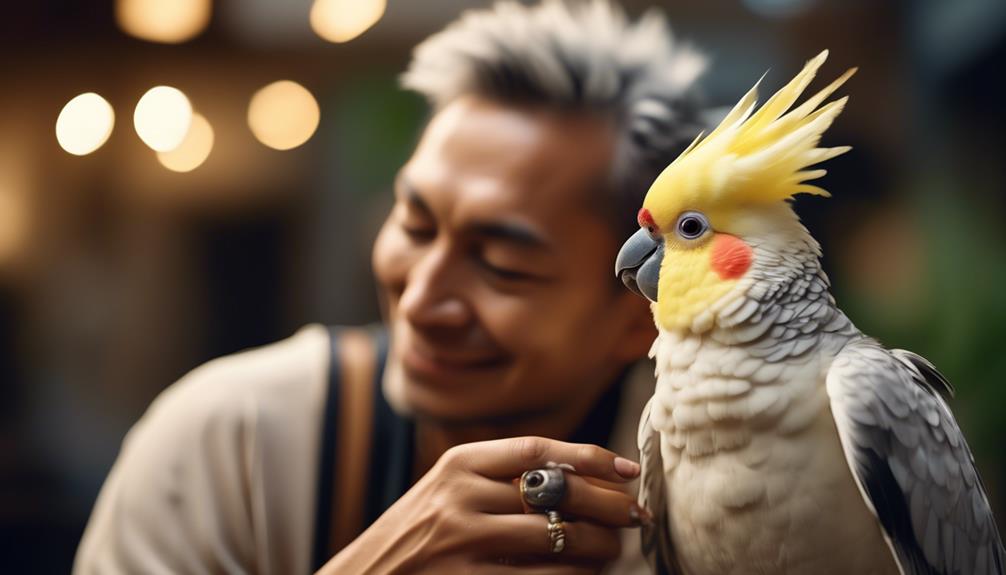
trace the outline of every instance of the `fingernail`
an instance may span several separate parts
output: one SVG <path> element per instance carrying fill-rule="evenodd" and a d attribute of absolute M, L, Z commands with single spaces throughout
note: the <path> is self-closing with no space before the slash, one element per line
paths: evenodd
<path fill-rule="evenodd" d="M 647 509 L 643 507 L 638 504 L 633 504 L 633 510 L 636 514 L 636 517 L 639 518 L 640 525 L 653 525 L 653 514 Z"/>
<path fill-rule="evenodd" d="M 652 513 L 648 510 L 634 503 L 630 508 L 629 513 L 631 521 L 637 526 L 642 525 L 648 526 L 652 524 L 653 518 Z"/>
<path fill-rule="evenodd" d="M 634 478 L 638 476 L 640 472 L 640 467 L 638 463 L 629 460 L 621 457 L 616 457 L 614 461 L 614 466 L 617 473 L 625 478 Z"/>

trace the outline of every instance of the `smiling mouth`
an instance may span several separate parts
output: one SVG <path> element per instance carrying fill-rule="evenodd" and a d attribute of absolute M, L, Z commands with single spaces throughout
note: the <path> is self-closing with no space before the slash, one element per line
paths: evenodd
<path fill-rule="evenodd" d="M 412 345 L 405 346 L 400 355 L 403 365 L 412 374 L 442 377 L 459 374 L 491 370 L 498 368 L 506 363 L 506 358 L 500 355 L 471 355 L 447 354 L 434 349 L 424 349 L 424 346 Z"/>

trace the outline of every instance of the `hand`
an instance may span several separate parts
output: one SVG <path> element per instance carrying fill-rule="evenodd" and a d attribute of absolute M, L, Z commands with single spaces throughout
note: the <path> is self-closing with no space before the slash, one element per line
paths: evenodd
<path fill-rule="evenodd" d="M 414 572 L 451 573 L 594 573 L 621 553 L 618 528 L 638 525 L 641 515 L 647 515 L 618 485 L 637 477 L 640 466 L 598 446 L 566 443 L 538 437 L 521 437 L 461 445 L 446 452 L 434 467 L 359 537 L 323 567 L 319 573 L 395 573 Z M 546 518 L 540 514 L 525 514 L 518 489 L 512 481 L 525 471 L 546 466 L 550 462 L 573 465 L 577 473 L 566 472 L 567 491 L 559 508 L 565 519 L 566 547 L 560 554 L 550 552 Z"/>

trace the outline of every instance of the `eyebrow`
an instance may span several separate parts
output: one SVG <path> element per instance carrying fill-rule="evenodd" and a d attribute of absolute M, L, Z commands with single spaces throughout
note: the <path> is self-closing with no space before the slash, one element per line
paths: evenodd
<path fill-rule="evenodd" d="M 497 220 L 493 221 L 477 221 L 466 227 L 475 234 L 485 238 L 499 240 L 529 248 L 551 249 L 551 243 L 538 231 L 529 225 L 516 221 Z M 433 212 L 429 205 L 421 196 L 417 189 L 405 178 L 400 176 L 397 180 L 396 187 L 403 196 L 404 200 L 411 206 L 425 214 L 432 216 Z"/>
<path fill-rule="evenodd" d="M 532 228 L 522 223 L 503 220 L 505 221 L 493 221 L 477 222 L 471 225 L 470 229 L 476 234 L 487 238 L 500 240 L 530 248 L 548 249 L 552 246 L 541 234 Z"/>

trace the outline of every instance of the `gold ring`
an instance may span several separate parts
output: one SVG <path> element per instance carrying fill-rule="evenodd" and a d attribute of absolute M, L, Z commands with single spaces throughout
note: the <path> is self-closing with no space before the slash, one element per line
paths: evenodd
<path fill-rule="evenodd" d="M 550 509 L 547 513 L 548 523 L 547 528 L 550 544 L 550 551 L 553 553 L 559 553 L 563 551 L 565 547 L 566 535 L 564 524 L 560 514 L 556 511 Z"/>

